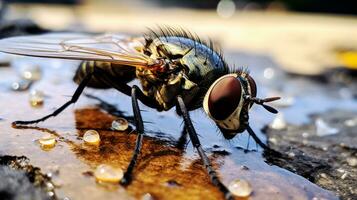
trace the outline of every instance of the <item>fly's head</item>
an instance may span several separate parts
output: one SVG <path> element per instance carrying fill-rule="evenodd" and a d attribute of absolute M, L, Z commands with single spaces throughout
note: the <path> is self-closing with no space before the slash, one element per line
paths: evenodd
<path fill-rule="evenodd" d="M 240 73 L 234 73 L 223 76 L 216 80 L 210 87 L 205 96 L 203 103 L 204 110 L 207 114 L 217 125 L 226 139 L 232 139 L 235 135 L 244 131 L 249 124 L 249 110 L 254 103 L 261 105 L 270 112 L 277 113 L 277 110 L 263 103 L 280 99 L 277 97 L 262 99 L 256 98 L 257 90 L 256 84 L 253 78 L 245 72 Z"/>

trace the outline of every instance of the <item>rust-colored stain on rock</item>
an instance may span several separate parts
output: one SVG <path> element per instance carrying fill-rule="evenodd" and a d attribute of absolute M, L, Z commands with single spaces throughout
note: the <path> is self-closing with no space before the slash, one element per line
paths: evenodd
<path fill-rule="evenodd" d="M 138 198 L 142 196 L 146 193 L 150 193 L 153 197 L 169 199 L 184 199 L 189 197 L 191 199 L 219 199 L 223 195 L 212 185 L 201 164 L 198 160 L 186 167 L 180 166 L 183 161 L 183 151 L 176 148 L 167 141 L 161 141 L 157 139 L 149 137 L 145 137 L 143 144 L 141 153 L 138 164 L 135 169 L 133 182 L 127 187 L 127 191 L 134 196 Z M 94 167 L 103 163 L 124 169 L 129 163 L 135 143 L 136 137 L 136 132 L 121 132 L 111 131 L 108 129 L 115 118 L 112 116 L 102 112 L 98 109 L 82 109 L 75 112 L 76 128 L 80 130 L 79 136 L 83 135 L 83 130 L 94 129 L 99 131 L 101 138 L 101 143 L 99 147 L 89 147 L 85 145 L 72 145 L 73 150 L 78 157 L 85 162 Z"/>

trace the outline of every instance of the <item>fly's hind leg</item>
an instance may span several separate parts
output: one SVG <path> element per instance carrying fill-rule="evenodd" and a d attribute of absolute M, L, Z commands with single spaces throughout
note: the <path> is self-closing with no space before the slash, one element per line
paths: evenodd
<path fill-rule="evenodd" d="M 71 104 L 76 102 L 91 79 L 93 75 L 93 73 L 89 73 L 84 77 L 80 83 L 71 99 L 60 107 L 61 108 L 56 109 L 54 112 L 39 119 L 26 121 L 14 121 L 13 124 L 14 126 L 21 125 L 26 125 L 38 123 L 46 120 L 51 117 L 55 117 L 56 116 L 64 110 Z"/>
<path fill-rule="evenodd" d="M 136 128 L 137 136 L 135 148 L 130 162 L 124 175 L 123 179 L 121 181 L 121 185 L 127 185 L 131 183 L 132 177 L 132 173 L 137 161 L 139 155 L 141 150 L 144 133 L 144 127 L 139 106 L 137 101 L 139 100 L 144 104 L 149 107 L 157 109 L 159 106 L 154 99 L 152 99 L 144 95 L 144 93 L 136 86 L 131 87 L 125 83 L 118 81 L 114 77 L 109 74 L 104 74 L 101 68 L 97 68 L 94 72 L 97 74 L 101 74 L 100 79 L 105 83 L 111 86 L 121 92 L 129 96 L 131 96 L 132 100 L 132 105 L 134 116 L 134 120 Z"/>
<path fill-rule="evenodd" d="M 86 62 L 82 62 L 77 71 L 74 79 L 79 85 L 76 90 L 70 101 L 67 102 L 57 109 L 54 112 L 39 119 L 26 121 L 17 121 L 13 122 L 13 126 L 22 125 L 26 125 L 38 123 L 46 120 L 51 117 L 55 117 L 68 107 L 71 104 L 76 102 L 82 93 L 85 87 L 89 86 L 95 88 L 107 88 L 114 87 L 118 90 L 130 96 L 130 91 L 131 87 L 126 84 L 135 77 L 135 71 L 129 70 L 128 66 L 117 66 L 119 67 L 113 66 L 105 66 L 109 64 L 104 62 L 84 61 Z M 144 95 L 141 93 L 140 97 Z"/>

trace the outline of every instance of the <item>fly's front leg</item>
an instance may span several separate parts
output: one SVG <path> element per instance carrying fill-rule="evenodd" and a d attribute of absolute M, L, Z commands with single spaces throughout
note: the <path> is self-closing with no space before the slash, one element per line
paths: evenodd
<path fill-rule="evenodd" d="M 87 85 L 91 79 L 93 75 L 94 74 L 90 73 L 86 75 L 80 83 L 72 97 L 71 100 L 62 105 L 62 106 L 54 111 L 54 112 L 39 119 L 26 121 L 17 121 L 13 122 L 14 127 L 15 126 L 20 125 L 25 125 L 38 123 L 46 120 L 51 117 L 55 117 L 56 116 L 64 110 L 71 104 L 76 102 L 78 100 L 84 89 Z"/>
<path fill-rule="evenodd" d="M 218 187 L 221 192 L 223 192 L 225 199 L 233 200 L 233 196 L 232 195 L 226 187 L 219 179 L 217 175 L 217 174 L 213 168 L 209 159 L 202 148 L 198 137 L 191 120 L 183 100 L 181 96 L 177 97 L 178 104 L 178 108 L 183 117 L 186 129 L 188 132 L 191 141 L 193 145 L 197 150 L 202 160 L 206 170 L 213 184 L 217 187 Z"/>
<path fill-rule="evenodd" d="M 278 156 L 282 156 L 280 155 L 282 154 L 274 150 L 269 147 L 259 139 L 259 138 L 248 124 L 247 128 L 246 128 L 250 136 L 252 136 L 256 143 L 260 146 L 268 153 L 274 154 Z"/>
<path fill-rule="evenodd" d="M 134 151 L 131 160 L 129 164 L 122 180 L 121 179 L 121 184 L 124 185 L 129 185 L 132 179 L 132 172 L 137 162 L 137 159 L 140 153 L 142 145 L 142 142 L 144 134 L 144 127 L 143 122 L 138 103 L 137 97 L 137 93 L 140 89 L 136 86 L 134 85 L 131 90 L 132 104 L 136 129 L 137 135 L 136 143 Z"/>

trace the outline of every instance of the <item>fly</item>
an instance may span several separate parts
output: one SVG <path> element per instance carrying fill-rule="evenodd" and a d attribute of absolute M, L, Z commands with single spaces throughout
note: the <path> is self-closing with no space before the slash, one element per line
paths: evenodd
<path fill-rule="evenodd" d="M 270 152 L 275 152 L 270 149 L 258 138 L 249 125 L 249 110 L 253 104 L 261 105 L 270 112 L 277 114 L 277 110 L 264 103 L 279 100 L 279 97 L 261 99 L 256 97 L 257 91 L 256 83 L 246 70 L 236 69 L 230 69 L 224 60 L 222 54 L 211 44 L 203 41 L 198 37 L 184 30 L 167 27 L 157 31 L 153 31 L 141 37 L 130 37 L 118 34 L 92 36 L 80 34 L 64 33 L 17 37 L 0 40 L 0 51 L 8 53 L 30 56 L 80 60 L 83 60 L 77 70 L 74 80 L 78 86 L 71 99 L 52 113 L 39 119 L 27 121 L 14 121 L 13 125 L 27 125 L 44 121 L 59 114 L 71 104 L 76 102 L 82 93 L 85 87 L 102 88 L 102 89 L 113 88 L 131 97 L 137 133 L 137 142 L 131 160 L 121 181 L 121 185 L 129 185 L 132 179 L 132 172 L 137 162 L 144 134 L 144 126 L 139 107 L 138 101 L 158 111 L 166 111 L 174 107 L 179 115 L 183 117 L 186 130 L 193 145 L 197 150 L 200 157 L 212 182 L 224 195 L 225 199 L 233 199 L 232 195 L 227 188 L 219 179 L 203 149 L 189 115 L 189 111 L 204 107 L 204 111 L 216 124 L 226 139 L 230 139 L 246 130 L 259 145 Z M 141 87 L 127 85 L 135 78 L 140 81 Z"/>

